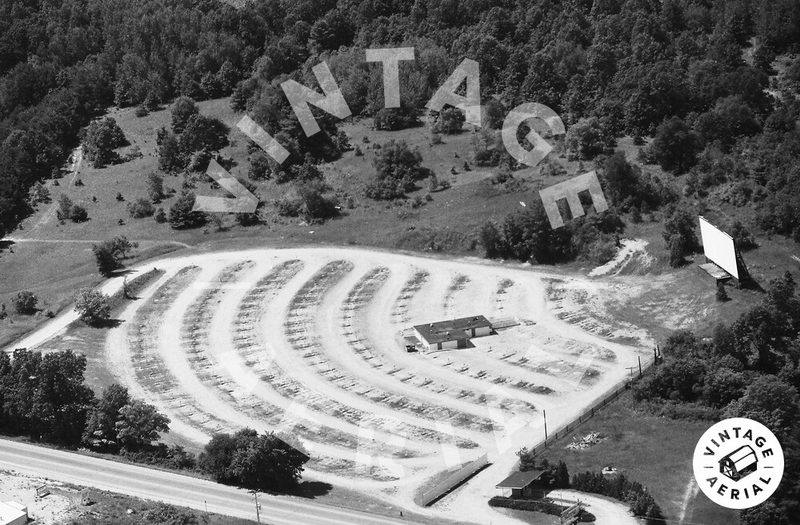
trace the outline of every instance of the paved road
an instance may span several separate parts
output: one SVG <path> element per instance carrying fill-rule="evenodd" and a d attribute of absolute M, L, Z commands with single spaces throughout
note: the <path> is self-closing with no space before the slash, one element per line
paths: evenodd
<path fill-rule="evenodd" d="M 0 468 L 34 476 L 121 493 L 147 499 L 204 510 L 211 512 L 252 520 L 256 519 L 253 496 L 244 490 L 182 475 L 10 441 L 0 439 Z M 277 525 L 356 525 L 394 525 L 413 523 L 407 520 L 396 519 L 304 501 L 298 498 L 280 497 L 259 494 L 262 522 Z"/>

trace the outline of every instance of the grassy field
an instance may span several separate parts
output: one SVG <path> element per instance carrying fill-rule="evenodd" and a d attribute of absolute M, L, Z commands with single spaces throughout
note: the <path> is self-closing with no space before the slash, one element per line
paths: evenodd
<path fill-rule="evenodd" d="M 327 182 L 345 204 L 341 217 L 321 225 L 308 225 L 301 220 L 279 217 L 270 204 L 290 189 L 270 181 L 257 183 L 260 200 L 267 202 L 267 223 L 246 228 L 236 225 L 231 217 L 227 217 L 221 230 L 214 226 L 179 232 L 150 218 L 132 219 L 126 210 L 129 202 L 146 196 L 146 175 L 158 171 L 155 138 L 158 128 L 169 127 L 170 113 L 167 108 L 138 119 L 130 109 L 112 109 L 108 115 L 116 119 L 131 145 L 119 150 L 121 156 L 138 147 L 142 157 L 97 170 L 84 160 L 77 174 L 46 182 L 53 202 L 43 205 L 10 236 L 17 238 L 51 241 L 4 243 L 0 246 L 0 304 L 6 304 L 9 318 L 0 322 L 0 344 L 7 344 L 43 321 L 48 310 L 55 312 L 69 304 L 76 289 L 99 282 L 91 250 L 91 244 L 120 234 L 140 243 L 137 261 L 172 250 L 218 245 L 234 239 L 249 245 L 343 244 L 463 254 L 476 253 L 476 228 L 488 218 L 499 218 L 537 197 L 536 190 L 544 183 L 536 168 L 515 173 L 523 181 L 513 188 L 496 187 L 483 180 L 490 172 L 463 170 L 464 160 L 472 158 L 472 132 L 443 138 L 445 143 L 431 147 L 426 126 L 397 132 L 378 132 L 371 130 L 371 120 L 342 125 L 354 145 L 358 145 L 366 152 L 362 158 L 349 151 L 340 159 L 324 168 Z M 412 198 L 429 192 L 423 187 L 408 199 L 390 204 L 363 199 L 363 187 L 373 174 L 371 145 L 401 139 L 421 149 L 425 165 L 433 169 L 441 180 L 451 181 L 454 188 L 433 194 L 433 201 L 415 210 L 411 206 Z M 241 117 L 230 110 L 228 98 L 198 103 L 202 114 L 217 117 L 231 127 L 230 144 L 220 154 L 233 161 L 232 174 L 246 177 L 249 166 L 245 138 L 234 126 Z M 56 203 L 62 193 L 88 209 L 89 220 L 83 223 L 60 223 L 55 216 Z M 40 315 L 29 317 L 14 314 L 10 299 L 21 290 L 32 290 L 39 298 Z M 220 194 L 203 175 L 196 175 L 196 194 Z M 184 178 L 166 175 L 165 187 L 180 191 Z M 159 205 L 168 211 L 176 196 L 166 199 Z M 570 174 L 576 174 L 579 166 L 563 161 Z M 362 143 L 368 134 L 371 144 Z M 117 202 L 117 192 L 125 199 Z M 457 175 L 450 174 L 453 167 L 458 171 Z M 565 177 L 551 178 L 556 183 Z"/>
<path fill-rule="evenodd" d="M 136 498 L 99 490 L 86 488 L 80 491 L 80 497 L 75 505 L 75 512 L 77 516 L 66 522 L 75 525 L 98 525 L 112 523 L 123 525 L 139 525 L 189 523 L 200 525 L 249 525 L 257 522 L 248 520 L 199 511 L 192 509 L 148 501 Z M 81 501 L 93 502 L 89 505 L 81 504 Z"/>
<path fill-rule="evenodd" d="M 667 518 L 668 523 L 691 525 L 735 525 L 738 521 L 737 511 L 722 508 L 707 499 L 702 493 L 692 488 L 693 479 L 691 458 L 698 439 L 711 423 L 704 421 L 673 420 L 646 414 L 633 400 L 630 393 L 626 393 L 572 433 L 557 441 L 543 454 L 551 463 L 563 460 L 567 463 L 570 474 L 586 471 L 598 472 L 606 466 L 616 467 L 630 479 L 643 483 L 651 492 Z M 579 440 L 591 432 L 598 432 L 605 436 L 604 440 L 588 449 L 580 450 L 570 450 L 565 448 L 569 443 Z"/>

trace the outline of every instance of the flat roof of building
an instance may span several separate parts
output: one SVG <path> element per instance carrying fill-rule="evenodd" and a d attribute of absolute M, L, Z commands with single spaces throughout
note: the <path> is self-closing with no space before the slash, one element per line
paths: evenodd
<path fill-rule="evenodd" d="M 482 315 L 479 315 L 413 326 L 420 335 L 429 344 L 466 339 L 470 337 L 468 331 L 474 328 L 492 328 L 492 323 Z"/>
<path fill-rule="evenodd" d="M 27 512 L 23 509 L 27 508 L 23 504 L 13 501 L 9 501 L 5 502 L 0 502 L 0 522 L 5 523 L 16 520 L 23 516 L 27 516 Z"/>
<path fill-rule="evenodd" d="M 531 470 L 527 471 L 518 471 L 513 473 L 505 479 L 495 486 L 496 488 L 500 488 L 523 489 L 541 477 L 544 473 L 544 471 L 536 470 Z"/>

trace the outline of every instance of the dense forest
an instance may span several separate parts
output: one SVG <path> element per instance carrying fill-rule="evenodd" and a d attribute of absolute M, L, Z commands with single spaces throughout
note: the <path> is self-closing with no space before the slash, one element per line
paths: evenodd
<path fill-rule="evenodd" d="M 215 1 L 160 0 L 132 3 L 119 0 L 11 0 L 0 7 L 0 231 L 8 232 L 30 211 L 28 193 L 33 184 L 57 170 L 89 121 L 111 105 L 153 108 L 182 94 L 197 100 L 233 94 L 233 107 L 246 111 L 292 152 L 290 164 L 333 158 L 342 150 L 334 118 L 320 113 L 322 133 L 306 138 L 278 85 L 290 77 L 315 88 L 312 66 L 327 61 L 355 117 L 377 115 L 383 104 L 381 65 L 364 62 L 364 48 L 413 44 L 417 60 L 401 63 L 401 108 L 394 117 L 382 113 L 380 121 L 412 124 L 431 94 L 465 56 L 481 65 L 481 93 L 488 113 L 498 114 L 523 102 L 541 102 L 555 109 L 569 126 L 590 133 L 577 141 L 580 156 L 591 158 L 600 152 L 591 146 L 592 136 L 606 146 L 623 134 L 656 137 L 646 154 L 671 172 L 691 171 L 686 191 L 702 194 L 712 187 L 731 182 L 726 198 L 740 206 L 751 205 L 759 210 L 759 224 L 766 230 L 799 237 L 796 170 L 790 163 L 800 148 L 800 137 L 795 125 L 798 107 L 791 92 L 800 81 L 800 64 L 791 65 L 776 98 L 765 91 L 774 57 L 795 49 L 800 41 L 800 5 L 793 1 L 621 0 L 545 2 L 425 0 L 257 1 L 238 8 Z"/>

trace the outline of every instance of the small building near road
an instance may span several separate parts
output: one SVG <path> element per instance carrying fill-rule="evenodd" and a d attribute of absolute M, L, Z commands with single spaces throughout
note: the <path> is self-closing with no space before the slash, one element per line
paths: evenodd
<path fill-rule="evenodd" d="M 28 516 L 27 507 L 20 503 L 13 501 L 9 501 L 7 502 L 0 502 L 0 525 L 25 525 L 28 521 Z"/>
<path fill-rule="evenodd" d="M 534 491 L 547 481 L 548 472 L 543 470 L 531 470 L 527 471 L 516 471 L 495 486 L 499 496 L 503 497 L 519 499 L 528 499 L 536 497 Z"/>
<path fill-rule="evenodd" d="M 492 332 L 492 323 L 482 315 L 478 315 L 450 320 L 418 325 L 413 327 L 414 333 L 424 347 L 429 351 L 460 348 L 467 348 L 470 338 L 488 335 Z"/>

